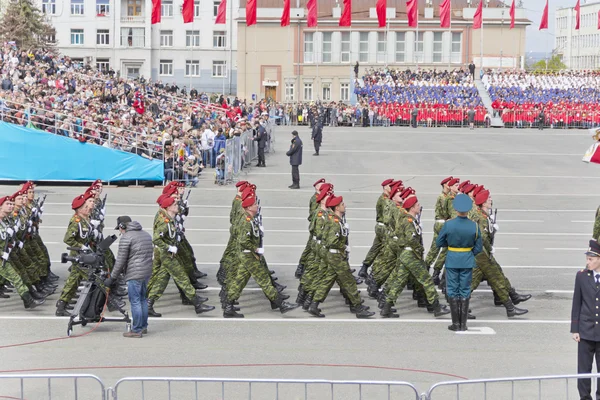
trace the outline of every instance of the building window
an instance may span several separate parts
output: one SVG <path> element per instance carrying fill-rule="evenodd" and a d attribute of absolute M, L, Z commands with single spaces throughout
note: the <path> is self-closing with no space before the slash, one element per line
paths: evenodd
<path fill-rule="evenodd" d="M 305 32 L 304 35 L 304 63 L 313 63 L 314 61 L 314 33 L 312 32 Z"/>
<path fill-rule="evenodd" d="M 71 44 L 74 45 L 83 45 L 84 43 L 84 34 L 83 29 L 71 29 Z"/>
<path fill-rule="evenodd" d="M 200 67 L 199 60 L 186 60 L 185 76 L 192 77 L 196 77 L 200 76 Z"/>
<path fill-rule="evenodd" d="M 416 62 L 422 62 L 424 61 L 423 50 L 423 42 L 424 32 L 419 32 L 417 36 L 416 49 L 415 58 L 416 56 Z"/>
<path fill-rule="evenodd" d="M 164 17 L 172 17 L 173 15 L 173 1 L 171 0 L 163 0 L 161 4 L 161 16 Z"/>
<path fill-rule="evenodd" d="M 71 0 L 71 15 L 83 15 L 84 13 L 84 0 Z"/>
<path fill-rule="evenodd" d="M 56 0 L 43 0 L 42 3 L 42 12 L 48 15 L 55 15 L 56 13 Z"/>
<path fill-rule="evenodd" d="M 325 101 L 331 101 L 331 84 L 329 83 L 323 83 L 322 86 L 322 100 Z"/>
<path fill-rule="evenodd" d="M 201 8 L 200 5 L 200 1 L 196 0 L 195 2 L 194 0 L 194 17 L 200 17 Z"/>
<path fill-rule="evenodd" d="M 332 32 L 323 32 L 322 51 L 322 62 L 327 63 L 331 63 L 332 59 Z"/>
<path fill-rule="evenodd" d="M 110 34 L 108 29 L 98 29 L 97 32 L 97 45 L 109 45 L 110 43 Z"/>
<path fill-rule="evenodd" d="M 127 0 L 127 16 L 141 16 L 142 2 L 141 0 Z"/>
<path fill-rule="evenodd" d="M 160 60 L 159 67 L 159 75 L 164 76 L 172 76 L 173 74 L 173 61 L 171 60 Z"/>
<path fill-rule="evenodd" d="M 367 32 L 360 32 L 359 35 L 359 61 L 362 62 L 368 62 L 368 39 L 369 33 Z"/>
<path fill-rule="evenodd" d="M 110 9 L 109 0 L 96 0 L 96 15 L 99 16 L 109 16 L 110 14 Z"/>
<path fill-rule="evenodd" d="M 405 38 L 406 35 L 405 32 L 396 32 L 395 58 L 395 62 L 400 63 L 406 62 L 405 61 L 405 49 L 406 45 Z"/>
<path fill-rule="evenodd" d="M 220 0 L 214 0 L 213 3 L 213 17 L 217 18 L 216 17 L 218 13 L 218 8 L 220 4 Z"/>
<path fill-rule="evenodd" d="M 226 77 L 227 75 L 227 65 L 226 61 L 213 61 L 212 70 L 212 76 L 215 77 Z"/>
<path fill-rule="evenodd" d="M 460 32 L 453 32 L 452 34 L 451 53 L 451 62 L 454 63 L 460 63 L 461 61 L 462 48 L 461 50 L 462 43 L 462 33 Z"/>
<path fill-rule="evenodd" d="M 386 40 L 386 33 L 384 32 L 377 32 L 377 62 L 380 63 L 386 62 L 386 55 L 387 51 Z"/>
<path fill-rule="evenodd" d="M 341 37 L 341 62 L 344 63 L 349 63 L 350 61 L 351 47 L 351 37 L 350 32 L 342 32 Z"/>
<path fill-rule="evenodd" d="M 350 87 L 349 83 L 341 83 L 340 86 L 340 101 L 349 101 L 350 99 Z"/>
<path fill-rule="evenodd" d="M 96 59 L 96 69 L 99 71 L 107 72 L 109 70 L 110 66 L 110 64 L 109 59 Z"/>
<path fill-rule="evenodd" d="M 294 101 L 295 93 L 295 84 L 293 83 L 285 83 L 285 101 Z"/>
<path fill-rule="evenodd" d="M 436 63 L 442 62 L 442 32 L 433 32 L 433 57 L 432 61 Z"/>
<path fill-rule="evenodd" d="M 313 99 L 313 84 L 311 83 L 304 83 L 304 100 L 306 101 L 308 100 L 309 101 Z"/>
<path fill-rule="evenodd" d="M 126 47 L 145 47 L 145 28 L 121 28 L 121 46 Z"/>
<path fill-rule="evenodd" d="M 160 46 L 163 47 L 172 47 L 173 45 L 173 31 L 171 30 L 161 30 L 160 33 Z"/>
<path fill-rule="evenodd" d="M 199 30 L 195 30 L 193 31 L 186 31 L 186 47 L 199 47 L 200 45 L 200 32 Z"/>
<path fill-rule="evenodd" d="M 213 47 L 216 48 L 225 48 L 226 46 L 226 32 L 224 31 L 214 31 L 213 34 Z"/>
<path fill-rule="evenodd" d="M 53 33 L 45 36 L 45 39 L 47 43 L 56 43 L 56 37 L 55 33 Z"/>

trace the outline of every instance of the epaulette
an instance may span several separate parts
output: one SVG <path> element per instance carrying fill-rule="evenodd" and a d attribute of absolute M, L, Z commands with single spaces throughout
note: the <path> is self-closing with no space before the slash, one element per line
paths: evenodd
<path fill-rule="evenodd" d="M 412 223 L 413 221 L 413 219 L 409 217 L 408 220 L 408 222 Z"/>
<path fill-rule="evenodd" d="M 319 217 L 321 217 L 323 214 L 322 210 L 321 212 L 320 210 L 317 215 Z"/>
<path fill-rule="evenodd" d="M 328 215 L 328 219 L 331 219 L 329 220 L 333 219 L 333 216 L 332 215 Z"/>
<path fill-rule="evenodd" d="M 79 223 L 81 220 L 79 217 L 76 217 L 75 220 L 75 222 Z"/>
<path fill-rule="evenodd" d="M 165 218 L 164 221 L 165 223 L 169 223 L 170 222 L 169 218 Z"/>
<path fill-rule="evenodd" d="M 249 222 L 251 221 L 251 218 L 248 216 L 246 216 L 246 221 Z"/>
<path fill-rule="evenodd" d="M 333 217 L 333 218 L 336 223 L 339 222 L 339 218 L 336 216 Z"/>

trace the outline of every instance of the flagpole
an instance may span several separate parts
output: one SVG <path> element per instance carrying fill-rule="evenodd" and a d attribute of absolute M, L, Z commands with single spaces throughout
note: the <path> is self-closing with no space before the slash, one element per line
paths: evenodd
<path fill-rule="evenodd" d="M 318 83 L 318 88 L 320 88 L 320 84 L 319 69 L 319 56 L 320 52 L 316 52 L 315 56 L 316 66 L 316 80 Z M 320 92 L 317 88 L 317 101 L 320 100 Z M 316 28 L 316 32 L 318 34 L 314 36 L 318 37 L 319 29 L 317 24 Z M 314 44 L 314 38 L 313 40 L 313 52 L 315 47 Z M 322 45 L 322 39 L 321 41 L 321 47 Z"/>
<path fill-rule="evenodd" d="M 448 29 L 449 37 L 450 42 L 449 51 L 448 68 L 450 69 L 452 60 L 452 33 L 451 29 L 452 23 L 452 12 L 451 14 L 452 6 L 450 2 L 450 12 L 449 25 Z"/>
<path fill-rule="evenodd" d="M 190 91 L 191 91 L 192 85 L 192 76 L 193 78 L 192 66 L 194 65 L 193 60 L 194 62 L 193 55 L 193 50 L 195 42 L 194 36 L 194 32 L 193 21 L 192 22 L 191 28 L 192 26 L 191 33 L 192 33 L 191 38 L 191 49 L 190 62 L 191 60 L 190 67 L 190 84 L 189 82 L 190 87 Z"/>
<path fill-rule="evenodd" d="M 385 42 L 385 64 L 387 69 L 388 63 L 388 38 L 389 34 L 390 22 L 388 18 L 387 17 L 387 7 L 386 10 L 386 23 Z"/>
<path fill-rule="evenodd" d="M 483 20 L 483 6 L 482 9 L 481 18 L 480 37 L 480 71 L 483 71 L 483 25 L 484 27 Z M 479 0 L 482 1 L 483 3 L 483 0 Z"/>
<path fill-rule="evenodd" d="M 419 26 L 419 21 L 417 16 L 416 36 L 415 37 L 415 48 L 414 52 L 415 56 L 416 68 L 417 70 L 419 65 L 418 54 L 418 44 Z"/>

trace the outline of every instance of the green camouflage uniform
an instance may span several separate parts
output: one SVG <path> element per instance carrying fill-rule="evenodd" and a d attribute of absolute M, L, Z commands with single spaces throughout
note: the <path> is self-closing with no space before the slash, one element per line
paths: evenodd
<path fill-rule="evenodd" d="M 311 251 L 313 251 L 313 234 L 309 232 L 309 237 L 307 243 L 299 261 L 299 265 L 307 266 L 307 259 L 310 255 Z M 312 224 L 312 220 L 314 216 L 315 211 L 319 208 L 319 204 L 317 204 L 316 200 L 317 196 L 317 192 L 310 197 L 309 206 L 309 213 L 308 218 L 309 224 Z"/>
<path fill-rule="evenodd" d="M 600 239 L 600 206 L 597 210 L 595 217 L 595 220 L 593 230 L 593 238 L 597 240 L 598 242 Z"/>
<path fill-rule="evenodd" d="M 446 212 L 445 216 L 447 220 L 454 218 L 458 215 L 454 209 L 453 205 L 453 201 L 456 195 L 452 193 L 448 195 L 447 194 L 444 208 Z M 435 262 L 434 269 L 436 271 L 441 271 L 444 265 L 447 252 L 447 248 L 442 248 L 439 254 L 437 261 Z"/>
<path fill-rule="evenodd" d="M 95 249 L 95 245 L 92 241 L 91 237 L 93 228 L 87 219 L 76 214 L 71 217 L 63 242 L 69 247 L 79 247 L 88 246 L 93 252 Z M 87 279 L 88 275 L 79 263 L 72 263 L 70 273 L 66 281 L 59 299 L 68 303 L 76 293 L 78 287 L 82 280 Z M 70 256 L 77 256 L 78 252 L 74 250 L 70 250 Z"/>
<path fill-rule="evenodd" d="M 384 222 L 384 213 L 388 203 L 392 202 L 385 193 L 382 193 L 378 199 L 376 205 L 376 216 L 375 237 L 373 243 L 362 264 L 370 267 L 374 262 L 379 253 L 381 252 L 384 246 L 386 232 L 386 228 Z"/>
<path fill-rule="evenodd" d="M 320 276 L 321 264 L 324 254 L 322 243 L 322 235 L 324 226 L 330 212 L 319 207 L 320 208 L 314 210 L 309 228 L 309 232 L 311 235 L 309 245 L 311 246 L 311 250 L 309 251 L 305 261 L 305 268 L 302 276 L 300 282 L 305 292 L 313 295 L 316 289 L 315 283 L 317 278 Z"/>
<path fill-rule="evenodd" d="M 236 225 L 241 217 L 245 214 L 241 205 L 242 201 L 240 196 L 237 194 L 232 202 L 232 207 L 230 213 L 230 235 L 229 240 L 222 257 L 220 261 L 220 268 L 223 268 L 222 274 L 223 272 L 226 281 L 230 268 L 236 268 L 237 253 L 236 248 L 237 239 L 236 235 L 237 229 Z M 234 276 L 235 272 L 233 272 Z"/>
<path fill-rule="evenodd" d="M 387 233 L 385 239 L 383 251 L 378 256 L 373 264 L 372 271 L 373 280 L 376 284 L 378 288 L 382 287 L 389 277 L 396 265 L 397 255 L 397 247 L 395 243 L 398 231 L 401 227 L 401 222 L 407 215 L 406 211 L 400 206 L 391 201 L 387 208 L 387 211 L 384 215 L 384 222 Z"/>
<path fill-rule="evenodd" d="M 273 302 L 277 300 L 278 294 L 272 283 L 269 271 L 261 263 L 261 258 L 257 251 L 260 245 L 260 229 L 254 218 L 245 213 L 237 232 L 237 239 L 236 248 L 238 252 L 237 257 L 237 269 L 234 276 L 228 284 L 228 288 L 227 295 L 229 302 L 237 301 L 251 276 L 262 290 L 267 298 Z"/>
<path fill-rule="evenodd" d="M 16 224 L 18 220 L 16 231 L 16 242 L 13 252 L 19 259 L 20 263 L 23 267 L 23 277 L 25 274 L 28 278 L 23 280 L 26 284 L 30 285 L 38 283 L 40 280 L 40 266 L 43 266 L 38 260 L 34 261 L 33 255 L 30 250 L 32 248 L 28 244 L 29 240 L 27 239 L 28 221 L 26 213 L 15 208 L 12 219 Z"/>
<path fill-rule="evenodd" d="M 435 206 L 435 211 L 434 234 L 432 243 L 425 259 L 425 264 L 431 267 L 435 260 L 437 265 L 437 258 L 440 251 L 436 244 L 437 238 L 447 218 L 446 202 L 447 194 L 443 193 L 438 196 Z"/>
<path fill-rule="evenodd" d="M 34 259 L 43 260 L 43 262 L 46 266 L 45 276 L 48 275 L 49 267 L 50 269 L 51 262 L 48 250 L 43 241 L 39 233 L 39 222 L 35 222 L 31 228 L 31 232 L 29 232 L 31 236 L 31 241 L 36 244 L 34 250 L 36 254 Z M 33 212 L 33 203 L 29 203 L 25 205 L 25 207 L 29 215 Z"/>
<path fill-rule="evenodd" d="M 28 288 L 23 281 L 20 275 L 17 271 L 14 266 L 10 261 L 9 255 L 3 255 L 3 257 L 0 261 L 0 276 L 3 280 L 11 283 L 15 288 L 18 294 L 22 297 L 26 293 L 28 293 Z M 10 235 L 6 231 L 6 227 L 4 224 L 0 224 L 0 244 L 1 248 L 10 251 L 7 247 L 7 241 L 10 240 Z M 4 258 L 8 258 L 9 260 L 5 260 Z"/>
<path fill-rule="evenodd" d="M 349 266 L 347 249 L 349 230 L 338 216 L 333 213 L 329 213 L 323 234 L 322 245 L 324 249 L 324 260 L 325 267 L 324 272 L 320 280 L 316 284 L 316 291 L 313 298 L 313 302 L 323 302 L 326 298 L 334 283 L 337 281 L 341 291 L 343 291 L 350 305 L 357 307 L 362 303 L 357 288 L 356 280 L 352 274 Z"/>

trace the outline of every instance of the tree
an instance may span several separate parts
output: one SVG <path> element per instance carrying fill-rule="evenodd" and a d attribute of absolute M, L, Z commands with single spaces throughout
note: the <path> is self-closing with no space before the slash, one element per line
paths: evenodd
<path fill-rule="evenodd" d="M 532 69 L 537 71 L 546 70 L 557 71 L 567 69 L 567 67 L 562 61 L 560 55 L 557 54 L 552 56 L 547 62 L 546 66 L 546 60 L 541 60 L 537 62 L 532 65 Z"/>
<path fill-rule="evenodd" d="M 14 41 L 18 48 L 25 49 L 33 48 L 34 49 L 44 48 L 45 49 L 54 48 L 55 43 L 52 41 L 55 36 L 55 30 L 53 26 L 47 22 L 45 15 L 35 6 L 32 0 L 11 0 L 1 21 L 0 30 L 0 36 L 4 42 Z"/>

